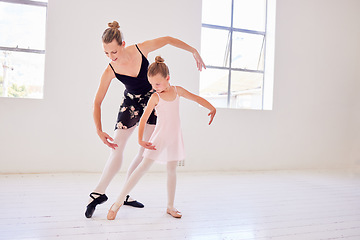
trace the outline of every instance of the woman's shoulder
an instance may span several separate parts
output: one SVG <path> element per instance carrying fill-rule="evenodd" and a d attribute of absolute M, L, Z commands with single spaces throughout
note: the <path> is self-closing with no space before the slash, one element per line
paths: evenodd
<path fill-rule="evenodd" d="M 115 71 L 112 66 L 110 62 L 105 69 L 103 73 L 104 78 L 105 77 L 114 78 L 115 74 Z"/>
<path fill-rule="evenodd" d="M 139 43 L 136 44 L 138 48 L 141 52 L 147 59 L 149 52 L 151 52 L 151 43 L 150 45 L 151 41 L 149 40 Z M 135 44 L 134 46 L 136 47 Z"/>
<path fill-rule="evenodd" d="M 125 47 L 126 51 L 130 52 L 128 53 L 133 53 L 138 52 L 138 51 L 135 45 L 137 44 L 133 44 Z"/>
<path fill-rule="evenodd" d="M 141 44 L 132 44 L 134 45 L 130 45 L 125 48 L 127 52 L 131 54 L 133 56 L 143 55 L 147 58 L 146 55 L 144 55 L 143 49 L 140 45 Z"/>

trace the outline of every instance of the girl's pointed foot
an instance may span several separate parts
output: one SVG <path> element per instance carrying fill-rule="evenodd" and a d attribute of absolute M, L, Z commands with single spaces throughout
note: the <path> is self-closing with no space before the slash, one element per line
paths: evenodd
<path fill-rule="evenodd" d="M 167 208 L 167 214 L 168 214 L 175 218 L 180 218 L 182 217 L 182 213 L 176 209 L 174 208 L 175 209 L 171 209 Z"/>
<path fill-rule="evenodd" d="M 114 203 L 109 210 L 107 215 L 107 219 L 110 220 L 114 220 L 116 217 L 117 213 L 119 210 L 121 206 L 122 205 L 119 205 L 115 203 Z"/>

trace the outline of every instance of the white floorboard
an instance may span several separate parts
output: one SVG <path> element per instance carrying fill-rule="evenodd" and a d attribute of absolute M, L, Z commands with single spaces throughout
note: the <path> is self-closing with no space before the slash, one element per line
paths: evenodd
<path fill-rule="evenodd" d="M 183 212 L 183 218 L 175 219 L 165 213 L 166 207 L 166 175 L 162 173 L 148 173 L 132 191 L 132 195 L 145 204 L 144 210 L 123 206 L 120 210 L 115 221 L 106 220 L 107 212 L 120 190 L 124 179 L 124 174 L 120 174 L 113 180 L 107 192 L 110 201 L 98 206 L 92 219 L 85 218 L 84 212 L 88 199 L 88 195 L 99 179 L 100 174 L 40 174 L 18 175 L 0 175 L 0 239 L 12 240 L 23 239 L 127 239 L 131 240 L 156 239 L 170 239 L 213 240 L 221 239 L 268 240 L 323 240 L 337 239 L 360 240 L 360 175 L 347 172 L 311 171 L 276 171 L 272 172 L 202 173 L 178 173 L 178 184 L 176 200 L 176 207 Z"/>

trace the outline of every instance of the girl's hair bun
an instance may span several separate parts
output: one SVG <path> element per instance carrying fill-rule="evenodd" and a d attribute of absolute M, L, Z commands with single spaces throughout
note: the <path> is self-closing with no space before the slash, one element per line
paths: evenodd
<path fill-rule="evenodd" d="M 111 22 L 113 23 L 108 23 L 108 26 L 111 28 L 116 29 L 120 28 L 119 23 L 116 21 Z"/>
<path fill-rule="evenodd" d="M 155 62 L 150 65 L 148 69 L 148 76 L 151 77 L 157 75 L 157 74 L 161 74 L 162 77 L 166 78 L 169 74 L 169 70 L 167 66 L 164 62 L 164 60 L 162 57 L 158 56 L 155 57 Z"/>
<path fill-rule="evenodd" d="M 160 56 L 156 56 L 155 58 L 155 62 L 158 63 L 164 63 L 164 59 Z"/>

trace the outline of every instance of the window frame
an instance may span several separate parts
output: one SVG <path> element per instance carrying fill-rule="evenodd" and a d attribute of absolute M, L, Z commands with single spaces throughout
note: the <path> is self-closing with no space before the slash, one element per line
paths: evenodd
<path fill-rule="evenodd" d="M 0 2 L 15 4 L 23 5 L 36 6 L 41 7 L 45 7 L 46 9 L 46 15 L 47 13 L 48 2 L 35 1 L 29 0 L 0 0 Z M 11 47 L 0 46 L 0 51 L 17 52 L 28 53 L 43 54 L 45 58 L 45 54 L 46 50 L 27 48 L 23 48 L 15 47 L 17 48 Z M 8 98 L 10 97 L 6 96 L 4 97 Z M 45 21 L 45 26 L 46 24 L 46 19 Z"/>
<path fill-rule="evenodd" d="M 266 57 L 266 44 L 267 30 L 268 0 L 264 0 L 265 2 L 265 31 L 259 31 L 247 29 L 237 28 L 233 27 L 234 25 L 234 1 L 236 0 L 231 0 L 231 18 L 230 27 L 223 26 L 219 25 L 202 23 L 202 28 L 205 28 L 221 30 L 225 30 L 229 31 L 230 36 L 229 37 L 229 62 L 228 66 L 219 66 L 209 65 L 205 68 L 213 69 L 217 69 L 228 70 L 228 79 L 227 102 L 227 108 L 230 108 L 231 94 L 231 71 L 238 71 L 256 73 L 260 73 L 263 75 L 262 80 L 262 87 L 261 92 L 262 90 L 261 101 L 261 110 L 264 110 L 264 91 L 265 77 L 265 73 L 266 63 L 265 65 Z M 264 63 L 263 70 L 255 70 L 240 68 L 232 68 L 232 60 L 233 50 L 232 52 L 233 44 L 233 33 L 236 32 L 251 34 L 262 35 L 263 37 L 263 41 L 259 59 L 261 58 L 261 52 L 264 51 L 264 57 L 263 55 Z"/>

